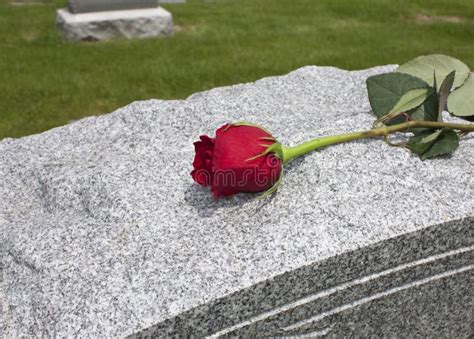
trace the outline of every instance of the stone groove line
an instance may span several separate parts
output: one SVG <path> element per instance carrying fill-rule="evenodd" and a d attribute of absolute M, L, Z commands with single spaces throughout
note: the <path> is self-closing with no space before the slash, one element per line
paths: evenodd
<path fill-rule="evenodd" d="M 360 299 L 351 303 L 345 304 L 334 309 L 320 314 L 316 316 L 306 319 L 289 326 L 282 328 L 282 330 L 287 331 L 291 331 L 308 324 L 316 322 L 321 320 L 327 317 L 361 305 L 372 301 L 413 287 L 417 287 L 425 284 L 451 276 L 468 271 L 474 269 L 474 265 L 469 265 L 456 269 L 447 271 L 443 273 L 439 274 L 409 283 L 398 287 L 393 288 L 383 292 L 377 293 L 371 296 Z"/>
<path fill-rule="evenodd" d="M 294 339 L 311 338 L 320 337 L 326 335 L 331 331 L 334 326 L 334 324 L 331 325 L 321 330 L 320 330 L 308 333 L 298 335 L 282 336 L 272 337 L 270 338 L 285 339 Z"/>
<path fill-rule="evenodd" d="M 235 325 L 221 330 L 205 338 L 216 338 L 273 316 L 321 298 L 329 296 L 338 292 L 393 273 L 421 265 L 431 263 L 435 261 L 474 250 L 474 245 L 446 252 L 441 254 L 437 254 L 421 259 L 404 264 L 395 267 L 342 284 L 328 289 L 279 307 L 254 317 Z M 410 287 L 402 288 L 405 286 L 413 287 L 413 284 L 422 282 L 427 279 L 433 280 L 434 279 L 440 279 L 450 272 L 455 272 L 450 275 L 461 273 L 453 270 L 405 285 L 393 289 L 399 289 L 400 291 Z M 358 302 L 392 290 L 388 290 L 374 295 L 374 296 L 361 299 Z M 282 329 L 294 328 L 302 326 L 295 324 Z M 465 270 L 471 269 L 474 265 L 461 268 Z M 332 311 L 324 312 L 316 318 L 326 313 L 332 312 L 340 307 Z"/>

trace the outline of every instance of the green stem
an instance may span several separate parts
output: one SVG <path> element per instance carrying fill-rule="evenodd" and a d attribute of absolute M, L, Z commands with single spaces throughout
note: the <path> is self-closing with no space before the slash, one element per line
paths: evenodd
<path fill-rule="evenodd" d="M 423 121 L 411 121 L 391 126 L 387 126 L 364 131 L 337 135 L 319 138 L 314 139 L 299 145 L 292 147 L 282 147 L 284 164 L 298 157 L 306 154 L 314 150 L 334 144 L 346 142 L 361 139 L 379 137 L 398 132 L 408 131 L 415 128 L 426 128 L 433 129 L 448 128 L 468 132 L 474 132 L 474 124 L 459 124 L 439 122 Z"/>

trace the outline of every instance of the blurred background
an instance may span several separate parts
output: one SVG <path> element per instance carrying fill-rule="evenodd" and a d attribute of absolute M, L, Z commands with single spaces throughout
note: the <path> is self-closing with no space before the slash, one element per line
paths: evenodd
<path fill-rule="evenodd" d="M 220 86 L 252 81 L 267 76 L 284 74 L 306 65 L 327 65 L 351 70 L 371 67 L 376 65 L 402 63 L 422 54 L 443 53 L 460 59 L 474 70 L 474 0 L 468 0 L 198 0 L 188 0 L 183 4 L 162 4 L 173 16 L 175 33 L 173 37 L 127 40 L 123 39 L 97 42 L 64 42 L 55 27 L 56 9 L 66 6 L 66 0 L 0 0 L 0 139 L 7 137 L 19 137 L 40 132 L 87 116 L 108 113 L 133 101 L 153 98 L 166 99 L 182 99 L 193 93 Z"/>

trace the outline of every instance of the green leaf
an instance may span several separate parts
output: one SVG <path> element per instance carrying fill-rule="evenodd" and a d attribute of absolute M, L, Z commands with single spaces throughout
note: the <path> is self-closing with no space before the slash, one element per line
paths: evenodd
<path fill-rule="evenodd" d="M 438 108 L 439 106 L 438 95 L 433 91 L 429 97 L 425 101 L 422 105 L 408 112 L 407 112 L 412 118 L 413 120 L 438 121 Z"/>
<path fill-rule="evenodd" d="M 439 94 L 438 116 L 440 120 L 442 116 L 442 112 L 445 110 L 447 102 L 448 96 L 450 92 L 454 82 L 455 75 L 455 71 L 450 72 L 443 81 L 440 87 Z"/>
<path fill-rule="evenodd" d="M 459 139 L 458 134 L 454 131 L 449 129 L 445 129 L 438 137 L 433 145 L 429 149 L 429 150 L 421 156 L 422 160 L 428 159 L 453 153 L 457 149 L 459 145 Z"/>
<path fill-rule="evenodd" d="M 454 91 L 449 95 L 448 100 L 448 111 L 452 114 L 459 117 L 469 117 L 474 116 L 474 74 L 471 74 L 464 84 L 464 85 Z"/>
<path fill-rule="evenodd" d="M 412 137 L 411 137 L 407 143 L 406 147 L 412 151 L 412 152 L 417 154 L 421 156 L 431 147 L 436 139 L 439 135 L 442 130 L 434 132 L 431 130 L 426 130 L 417 133 Z"/>
<path fill-rule="evenodd" d="M 414 89 L 428 88 L 428 84 L 425 82 L 417 78 L 407 74 L 397 73 L 389 73 L 372 76 L 368 78 L 366 82 L 367 84 L 368 95 L 370 104 L 375 115 L 380 118 L 388 114 L 397 104 L 406 93 Z"/>
<path fill-rule="evenodd" d="M 420 141 L 420 143 L 427 144 L 432 144 L 439 136 L 442 132 L 444 130 L 440 129 L 435 132 L 430 134 L 427 136 L 423 137 Z"/>
<path fill-rule="evenodd" d="M 409 74 L 417 77 L 423 80 L 431 86 L 434 86 L 435 82 L 438 92 L 444 79 L 453 71 L 455 71 L 455 77 L 453 85 L 456 88 L 462 85 L 469 75 L 470 71 L 467 65 L 459 60 L 449 56 L 438 54 L 433 55 L 420 56 L 402 65 L 395 71 L 404 74 Z M 435 72 L 435 80 L 433 75 Z"/>
<path fill-rule="evenodd" d="M 394 113 L 406 112 L 419 106 L 423 103 L 432 92 L 429 88 L 418 88 L 409 91 L 404 94 L 397 103 L 390 111 L 389 114 Z"/>
<path fill-rule="evenodd" d="M 450 154 L 456 150 L 459 145 L 459 138 L 456 132 L 450 129 L 442 129 L 434 132 L 432 131 L 424 131 L 417 133 L 412 137 L 411 137 L 406 146 L 409 149 L 414 153 L 419 155 L 422 160 Z"/>

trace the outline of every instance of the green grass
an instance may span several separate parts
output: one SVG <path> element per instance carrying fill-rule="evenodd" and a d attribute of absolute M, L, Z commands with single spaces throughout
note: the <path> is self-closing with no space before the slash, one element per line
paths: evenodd
<path fill-rule="evenodd" d="M 348 69 L 360 69 L 382 64 L 402 63 L 420 54 L 442 53 L 458 57 L 474 69 L 474 2 L 470 0 L 357 0 L 286 0 L 198 1 L 188 0 L 187 4 L 169 5 L 163 6 L 173 13 L 175 24 L 179 31 L 171 38 L 102 42 L 64 43 L 55 30 L 55 9 L 64 6 L 64 1 L 45 1 L 41 4 L 17 6 L 6 0 L 0 0 L 0 138 L 17 137 L 40 132 L 85 116 L 103 114 L 136 100 L 155 98 L 184 98 L 190 94 L 217 86 L 253 81 L 265 76 L 284 74 L 304 65 L 330 65 Z M 433 16 L 450 16 L 451 23 Z M 419 14 L 431 17 L 427 22 L 419 18 Z"/>

